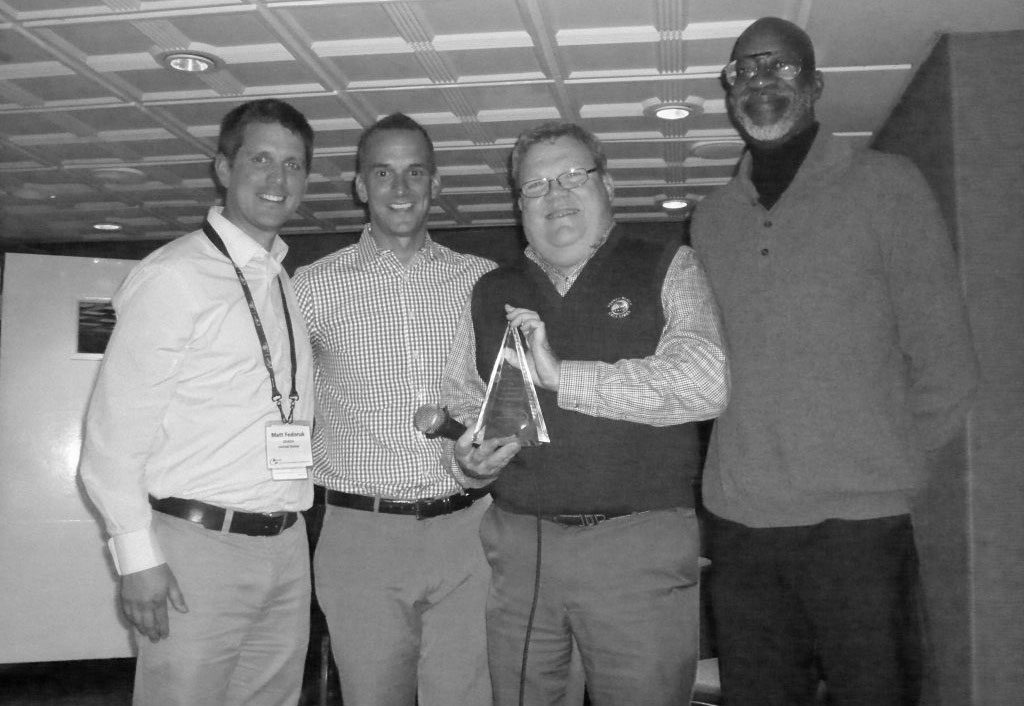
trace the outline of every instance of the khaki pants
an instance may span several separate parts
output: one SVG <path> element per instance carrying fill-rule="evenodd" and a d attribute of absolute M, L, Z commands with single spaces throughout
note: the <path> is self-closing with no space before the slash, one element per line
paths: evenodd
<path fill-rule="evenodd" d="M 587 527 L 567 527 L 544 520 L 539 522 L 541 561 L 538 596 L 528 646 L 524 702 L 531 706 L 553 706 L 567 703 L 567 685 L 571 683 L 571 655 L 574 639 L 581 655 L 590 702 L 596 706 L 676 706 L 688 704 L 695 676 L 699 637 L 699 533 L 693 509 L 677 508 L 612 519 Z M 533 604 L 538 544 L 538 520 L 531 516 L 507 512 L 493 505 L 481 525 L 481 538 L 492 569 L 492 585 L 487 608 L 488 649 L 496 706 L 518 705 L 525 637 Z"/>
<path fill-rule="evenodd" d="M 455 513 L 419 521 L 414 517 L 327 506 L 314 562 L 317 599 L 326 616 L 345 706 L 415 706 L 440 706 L 489 706 L 492 700 L 487 669 L 484 612 L 490 572 L 481 550 L 478 532 L 481 516 L 491 501 L 488 496 Z"/>
<path fill-rule="evenodd" d="M 280 535 L 272 537 L 256 537 L 212 531 L 184 520 L 154 511 L 153 528 L 188 605 L 189 613 L 179 613 L 169 606 L 170 637 L 153 644 L 140 635 L 133 704 L 139 706 L 294 706 L 299 700 L 309 633 L 310 589 L 308 541 L 302 519 Z"/>

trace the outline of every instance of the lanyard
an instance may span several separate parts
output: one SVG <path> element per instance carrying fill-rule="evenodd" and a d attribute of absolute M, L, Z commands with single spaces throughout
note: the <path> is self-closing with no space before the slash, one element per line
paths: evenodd
<path fill-rule="evenodd" d="M 277 388 L 269 345 L 252 295 L 243 273 L 230 257 L 223 241 L 209 221 L 204 221 L 203 228 L 204 233 L 213 244 L 232 264 L 248 305 L 262 351 L 264 363 L 269 375 L 271 385 L 272 399 L 279 411 L 282 422 L 288 424 L 292 423 L 295 405 L 299 397 L 296 388 L 296 354 L 293 330 L 284 290 L 280 276 L 277 277 L 289 340 L 291 368 L 291 391 L 289 396 L 290 404 L 289 414 L 285 416 L 282 405 L 282 396 Z"/>

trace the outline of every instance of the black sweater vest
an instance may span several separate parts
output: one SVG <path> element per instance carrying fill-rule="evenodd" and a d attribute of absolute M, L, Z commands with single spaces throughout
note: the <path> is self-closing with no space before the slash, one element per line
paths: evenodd
<path fill-rule="evenodd" d="M 692 424 L 660 427 L 587 415 L 558 407 L 556 393 L 537 388 L 551 443 L 522 449 L 492 486 L 495 503 L 508 510 L 531 514 L 625 512 L 693 505 L 692 482 L 699 464 L 696 434 Z M 523 255 L 517 263 L 486 273 L 474 288 L 472 306 L 479 375 L 488 380 L 506 325 L 504 303 L 536 310 L 545 323 L 549 342 L 556 356 L 563 360 L 596 360 L 609 363 L 654 354 L 664 323 L 661 294 L 664 277 L 679 244 L 612 236 L 586 266 L 564 298 L 559 295 L 545 273 Z"/>

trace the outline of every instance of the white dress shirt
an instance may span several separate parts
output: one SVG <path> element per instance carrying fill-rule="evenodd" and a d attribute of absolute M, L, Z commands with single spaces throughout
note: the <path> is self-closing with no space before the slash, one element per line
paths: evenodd
<path fill-rule="evenodd" d="M 162 553 L 150 533 L 151 510 L 146 496 L 190 498 L 242 512 L 302 511 L 312 504 L 312 488 L 310 480 L 274 481 L 267 467 L 265 427 L 280 420 L 252 317 L 233 267 L 200 230 L 184 235 L 154 252 L 133 269 L 113 299 L 117 320 L 89 406 L 80 469 L 86 489 L 104 519 L 111 538 L 110 547 L 119 573 L 128 574 L 163 563 Z M 295 338 L 297 402 L 293 419 L 312 423 L 314 401 L 312 357 L 301 312 L 293 296 L 289 279 L 281 264 L 288 247 L 276 237 L 269 253 L 214 209 L 207 216 L 248 283 L 270 347 L 275 378 L 287 413 L 291 379 L 289 344 L 277 279 L 283 283 Z"/>

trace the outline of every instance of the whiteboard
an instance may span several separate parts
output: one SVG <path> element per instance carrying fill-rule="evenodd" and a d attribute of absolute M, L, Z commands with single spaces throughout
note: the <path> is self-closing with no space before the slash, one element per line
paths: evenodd
<path fill-rule="evenodd" d="M 5 258 L 0 329 L 0 597 L 0 663 L 110 658 L 133 656 L 132 637 L 117 609 L 115 574 L 106 551 L 102 526 L 85 496 L 77 475 L 84 413 L 102 355 L 79 351 L 79 309 L 94 307 L 109 299 L 134 264 L 130 261 L 8 253 Z"/>

